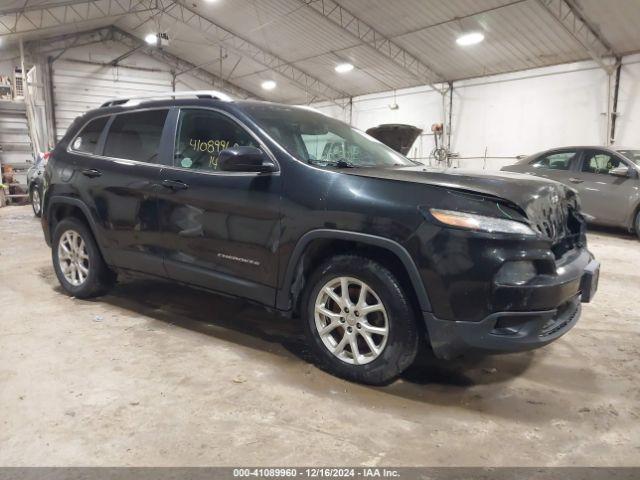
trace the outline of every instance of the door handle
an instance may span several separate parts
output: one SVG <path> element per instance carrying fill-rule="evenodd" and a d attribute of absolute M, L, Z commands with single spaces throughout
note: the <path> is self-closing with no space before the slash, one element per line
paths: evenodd
<path fill-rule="evenodd" d="M 95 169 L 84 169 L 80 172 L 84 175 L 90 178 L 94 178 L 99 177 L 102 175 L 102 171 Z"/>
<path fill-rule="evenodd" d="M 579 184 L 584 182 L 585 181 L 574 177 L 570 177 L 572 178 L 569 178 L 569 181 L 573 183 Z"/>
<path fill-rule="evenodd" d="M 188 184 L 185 183 L 180 181 L 166 179 L 161 182 L 163 187 L 173 190 L 184 190 L 188 188 Z"/>

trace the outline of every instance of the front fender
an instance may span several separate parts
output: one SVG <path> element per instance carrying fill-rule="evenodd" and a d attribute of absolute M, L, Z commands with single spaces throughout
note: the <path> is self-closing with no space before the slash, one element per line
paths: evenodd
<path fill-rule="evenodd" d="M 352 241 L 386 249 L 398 258 L 406 270 L 415 292 L 422 311 L 431 311 L 431 304 L 425 288 L 416 266 L 408 251 L 401 244 L 386 238 L 357 232 L 328 229 L 316 229 L 305 233 L 298 241 L 289 259 L 282 283 L 276 297 L 276 309 L 288 311 L 293 307 L 290 292 L 294 280 L 296 269 L 303 254 L 311 242 L 317 239 L 331 239 Z"/>

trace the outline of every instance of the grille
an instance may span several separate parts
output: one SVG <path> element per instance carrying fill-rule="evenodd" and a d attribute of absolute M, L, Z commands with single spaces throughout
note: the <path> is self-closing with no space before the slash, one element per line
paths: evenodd
<path fill-rule="evenodd" d="M 552 335 L 562 329 L 574 319 L 578 311 L 579 304 L 575 302 L 570 302 L 563 307 L 559 308 L 556 316 L 548 321 L 543 327 L 539 337 L 546 337 Z"/>

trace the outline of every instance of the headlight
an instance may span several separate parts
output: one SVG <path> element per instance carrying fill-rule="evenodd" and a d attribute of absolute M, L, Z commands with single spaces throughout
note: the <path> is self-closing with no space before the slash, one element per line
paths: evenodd
<path fill-rule="evenodd" d="M 438 221 L 444 224 L 460 228 L 483 231 L 493 233 L 503 233 L 516 234 L 530 236 L 536 236 L 535 232 L 526 224 L 516 221 L 463 212 L 454 211 L 431 208 L 429 211 Z"/>

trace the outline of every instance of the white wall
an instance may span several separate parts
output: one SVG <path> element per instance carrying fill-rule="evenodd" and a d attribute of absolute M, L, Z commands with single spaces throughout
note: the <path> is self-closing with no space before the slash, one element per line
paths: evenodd
<path fill-rule="evenodd" d="M 616 125 L 616 144 L 623 146 L 631 146 L 640 148 L 640 54 L 626 57 L 623 60 L 621 72 L 620 90 L 617 110 L 619 114 Z"/>
<path fill-rule="evenodd" d="M 529 154 L 552 147 L 580 144 L 605 145 L 607 140 L 606 122 L 608 81 L 608 75 L 592 62 L 581 62 L 456 82 L 453 89 L 452 134 L 451 150 L 461 156 L 453 165 L 474 168 L 496 169 L 515 161 L 516 156 Z M 322 103 L 313 106 L 328 114 L 349 121 L 349 115 L 353 125 L 363 130 L 384 123 L 408 123 L 424 129 L 423 135 L 412 147 L 409 156 L 430 164 L 427 158 L 433 146 L 433 138 L 430 134 L 430 124 L 443 122 L 443 107 L 440 95 L 426 86 L 396 91 L 397 111 L 389 108 L 394 102 L 393 91 L 354 98 L 350 115 L 348 108 L 341 112 L 339 108 Z M 640 146 L 640 55 L 625 57 L 622 70 L 616 143 Z"/>
<path fill-rule="evenodd" d="M 515 157 L 558 146 L 584 144 L 602 144 L 606 138 L 607 75 L 602 69 L 596 68 L 587 63 L 566 65 L 475 80 L 458 82 L 454 85 L 452 143 L 450 148 L 464 158 L 483 157 L 485 152 L 495 160 L 488 164 L 493 167 L 508 163 Z"/>

